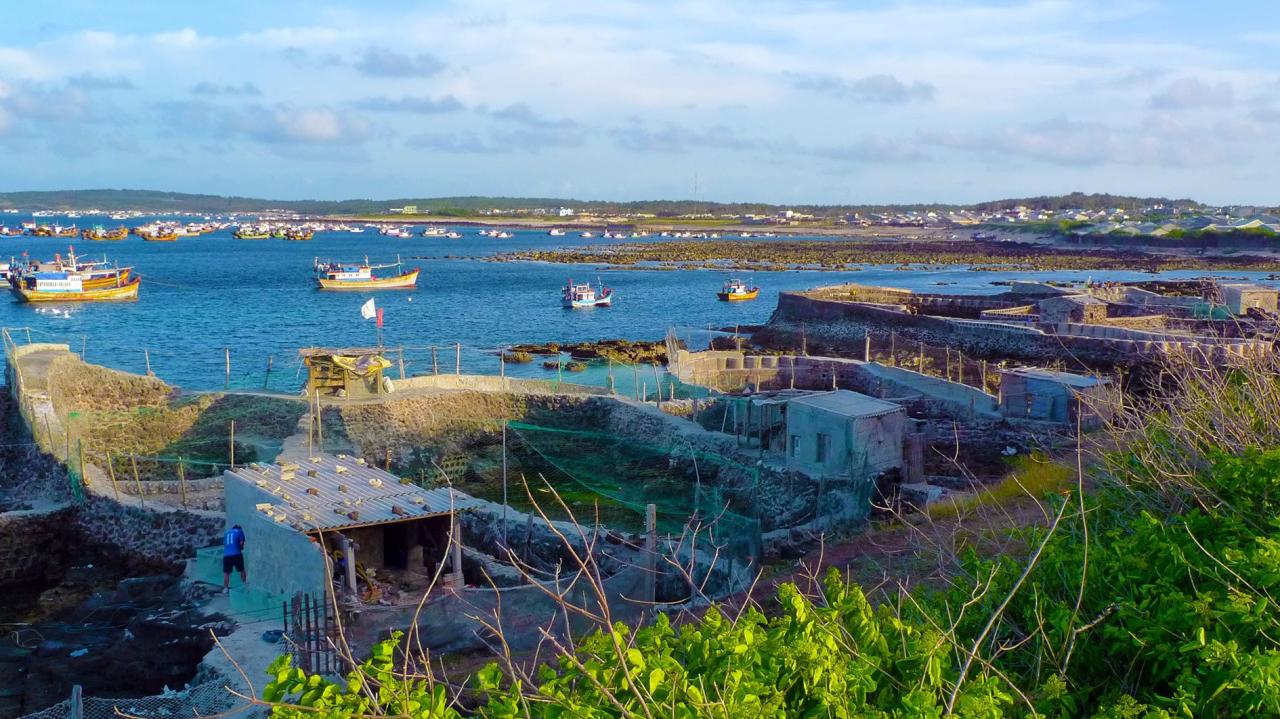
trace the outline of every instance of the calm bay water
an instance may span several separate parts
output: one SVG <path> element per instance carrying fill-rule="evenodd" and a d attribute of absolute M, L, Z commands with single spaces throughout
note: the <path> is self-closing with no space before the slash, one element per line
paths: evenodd
<path fill-rule="evenodd" d="M 498 373 L 497 348 L 517 342 L 577 341 L 613 338 L 660 339 L 671 326 L 700 328 L 762 323 L 770 317 L 778 292 L 846 281 L 955 292 L 993 292 L 991 281 L 1011 278 L 1127 280 L 1151 277 L 1131 272 L 1038 272 L 901 271 L 876 267 L 847 272 L 790 271 L 750 273 L 763 290 L 758 301 L 732 304 L 715 300 L 726 273 L 719 271 L 603 270 L 596 267 L 483 261 L 484 256 L 517 249 L 611 242 L 607 240 L 548 236 L 545 231 L 517 230 L 508 241 L 478 236 L 478 229 L 460 228 L 464 239 L 384 237 L 376 233 L 319 233 L 311 242 L 237 241 L 225 232 L 153 244 L 134 237 L 118 242 L 75 241 L 77 251 L 133 266 L 144 277 L 139 300 L 135 303 L 40 306 L 0 298 L 0 322 L 22 341 L 29 326 L 33 341 L 64 341 L 78 352 L 83 344 L 88 361 L 138 373 L 145 370 L 147 350 L 155 374 L 186 389 L 218 389 L 224 385 L 225 348 L 231 349 L 232 387 L 262 388 L 269 355 L 273 360 L 270 389 L 294 392 L 299 386 L 297 349 L 313 346 L 364 346 L 376 343 L 374 322 L 360 319 L 359 306 L 372 296 L 385 310 L 384 345 L 405 347 L 409 374 L 431 372 L 430 346 L 438 345 L 441 366 L 453 370 L 453 342 L 462 343 L 462 371 Z M 312 257 L 394 263 L 397 255 L 422 270 L 417 290 L 407 292 L 341 293 L 317 291 L 311 278 Z M 572 311 L 559 306 L 559 291 L 569 277 L 581 281 L 601 279 L 618 293 L 614 307 Z M 0 238 L 0 255 L 49 258 L 67 250 L 68 239 L 23 237 Z M 555 377 L 536 364 L 508 366 L 512 375 Z M 1229 276 L 1259 278 L 1266 273 L 1231 272 Z M 27 217 L 6 215 L 2 220 L 13 226 Z M 1171 272 L 1166 277 L 1196 276 L 1198 272 Z M 603 382 L 603 373 L 595 371 L 586 380 Z"/>

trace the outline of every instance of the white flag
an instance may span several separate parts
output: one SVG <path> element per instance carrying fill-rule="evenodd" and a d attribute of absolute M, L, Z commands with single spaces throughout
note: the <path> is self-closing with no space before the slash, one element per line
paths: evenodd
<path fill-rule="evenodd" d="M 374 299 L 370 298 L 367 302 L 362 305 L 360 312 L 363 319 L 374 319 L 376 316 L 376 309 Z"/>

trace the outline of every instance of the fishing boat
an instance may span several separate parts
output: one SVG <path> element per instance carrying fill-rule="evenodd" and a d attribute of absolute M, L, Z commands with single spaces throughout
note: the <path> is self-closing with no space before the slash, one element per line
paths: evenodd
<path fill-rule="evenodd" d="M 71 272 L 37 272 L 23 275 L 15 280 L 13 291 L 22 301 L 29 302 L 127 301 L 137 299 L 141 279 L 136 277 L 129 281 L 117 280 L 115 284 L 109 287 L 94 289 L 85 287 L 81 275 Z"/>
<path fill-rule="evenodd" d="M 307 228 L 296 227 L 286 229 L 283 235 L 283 239 L 290 241 L 310 241 L 313 237 L 313 231 Z"/>
<path fill-rule="evenodd" d="M 318 287 L 327 290 L 360 290 L 411 289 L 415 288 L 420 269 L 416 268 L 391 277 L 378 277 L 373 274 L 374 270 L 390 268 L 401 268 L 401 262 L 384 265 L 371 265 L 366 258 L 363 263 L 348 263 L 333 261 L 322 261 L 317 258 L 314 262 L 314 270 Z"/>
<path fill-rule="evenodd" d="M 554 228 L 547 233 L 551 236 L 565 236 L 566 233 L 564 229 Z"/>
<path fill-rule="evenodd" d="M 137 227 L 134 232 L 145 241 L 156 242 L 171 242 L 177 240 L 178 235 L 174 228 L 160 225 Z"/>
<path fill-rule="evenodd" d="M 0 236 L 19 236 L 23 234 L 23 230 L 20 228 L 13 228 L 5 226 L 0 227 Z"/>
<path fill-rule="evenodd" d="M 724 284 L 721 291 L 717 295 L 718 299 L 722 301 L 739 301 L 752 300 L 757 298 L 760 291 L 758 287 L 749 287 L 745 281 L 738 279 L 729 279 Z"/>
<path fill-rule="evenodd" d="M 242 225 L 232 234 L 233 238 L 243 240 L 262 240 L 271 238 L 271 232 L 269 228 Z"/>
<path fill-rule="evenodd" d="M 65 259 L 59 252 L 52 261 L 32 261 L 24 268 L 11 263 L 11 275 L 30 275 L 38 273 L 66 273 L 80 277 L 82 289 L 89 290 L 113 288 L 128 282 L 132 271 L 131 267 L 108 266 L 108 261 L 104 255 L 103 261 L 85 261 L 76 256 L 73 245 Z"/>
<path fill-rule="evenodd" d="M 52 236 L 59 238 L 74 238 L 79 236 L 79 230 L 74 225 L 69 227 L 55 227 Z"/>
<path fill-rule="evenodd" d="M 446 237 L 449 233 L 446 227 L 428 226 L 421 234 L 422 237 Z"/>
<path fill-rule="evenodd" d="M 562 307 L 573 309 L 591 307 L 611 307 L 614 291 L 601 283 L 598 291 L 588 283 L 576 284 L 570 279 L 562 291 Z"/>
<path fill-rule="evenodd" d="M 93 228 L 82 231 L 81 236 L 83 239 L 95 241 L 117 241 L 125 239 L 129 232 L 128 228 L 122 226 L 109 230 L 106 229 L 100 225 L 95 225 Z"/>

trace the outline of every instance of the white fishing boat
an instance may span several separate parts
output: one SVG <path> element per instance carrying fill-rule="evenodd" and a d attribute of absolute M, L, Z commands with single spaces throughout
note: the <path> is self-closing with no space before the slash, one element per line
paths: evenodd
<path fill-rule="evenodd" d="M 562 307 L 573 309 L 592 307 L 610 307 L 614 294 L 612 289 L 605 287 L 601 282 L 598 290 L 588 283 L 576 284 L 570 279 L 562 292 Z"/>
<path fill-rule="evenodd" d="M 565 236 L 566 232 L 562 229 L 557 228 L 553 228 L 547 233 L 551 236 Z"/>

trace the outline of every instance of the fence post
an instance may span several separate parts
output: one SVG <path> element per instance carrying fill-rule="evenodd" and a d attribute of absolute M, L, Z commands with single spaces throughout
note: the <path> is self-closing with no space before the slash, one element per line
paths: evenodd
<path fill-rule="evenodd" d="M 144 493 L 143 493 L 136 461 L 136 455 L 130 454 L 131 459 L 132 471 L 135 482 L 136 489 L 141 506 L 145 509 L 145 502 Z"/>
<path fill-rule="evenodd" d="M 229 442 L 229 468 L 234 471 L 235 467 L 235 421 L 230 419 Z"/>
<path fill-rule="evenodd" d="M 84 719 L 82 686 L 78 684 L 73 686 L 70 698 L 69 719 Z"/>
<path fill-rule="evenodd" d="M 89 483 L 85 469 L 85 465 L 83 445 L 83 440 L 78 438 L 77 445 L 82 491 Z"/>
<path fill-rule="evenodd" d="M 225 367 L 225 373 L 224 388 L 229 388 L 230 376 L 230 356 L 229 347 L 224 347 Z"/>
<path fill-rule="evenodd" d="M 266 373 L 264 378 L 263 389 L 266 390 L 268 386 L 269 382 L 269 377 L 272 370 L 273 360 L 273 355 L 269 354 L 266 369 Z"/>
<path fill-rule="evenodd" d="M 398 352 L 399 378 L 402 380 L 406 379 L 406 376 L 404 360 L 404 349 L 405 348 L 401 347 Z"/>
<path fill-rule="evenodd" d="M 432 372 L 433 376 L 439 375 L 439 370 L 437 348 L 434 344 L 431 348 L 432 366 Z"/>
<path fill-rule="evenodd" d="M 457 590 L 461 590 L 465 582 L 463 573 L 462 562 L 461 523 L 457 511 L 451 512 L 452 524 L 452 559 L 454 574 L 454 586 Z"/>
<path fill-rule="evenodd" d="M 181 457 L 178 457 L 178 471 L 180 486 L 181 501 L 184 509 L 188 509 L 184 466 Z"/>
<path fill-rule="evenodd" d="M 83 363 L 87 348 L 87 336 L 82 334 L 82 350 L 80 354 L 80 358 Z"/>
<path fill-rule="evenodd" d="M 644 586 L 644 600 L 652 604 L 656 597 L 656 573 L 657 565 L 656 561 L 657 541 L 656 512 L 656 505 L 651 503 L 646 505 L 645 512 L 645 547 L 646 551 L 645 562 L 645 568 L 646 576 Z"/>
<path fill-rule="evenodd" d="M 144 356 L 146 367 L 146 372 L 147 376 L 153 376 L 153 375 L 149 358 L 149 350 L 144 347 Z"/>
<path fill-rule="evenodd" d="M 119 492 L 111 454 L 108 452 L 106 456 L 109 476 L 113 489 L 115 500 L 119 502 Z"/>
<path fill-rule="evenodd" d="M 865 330 L 864 347 L 864 362 L 871 362 L 871 341 L 869 329 Z"/>
<path fill-rule="evenodd" d="M 891 331 L 890 365 L 896 367 L 896 331 Z"/>
<path fill-rule="evenodd" d="M 460 343 L 455 343 L 455 375 L 460 377 L 460 354 L 461 348 Z"/>

